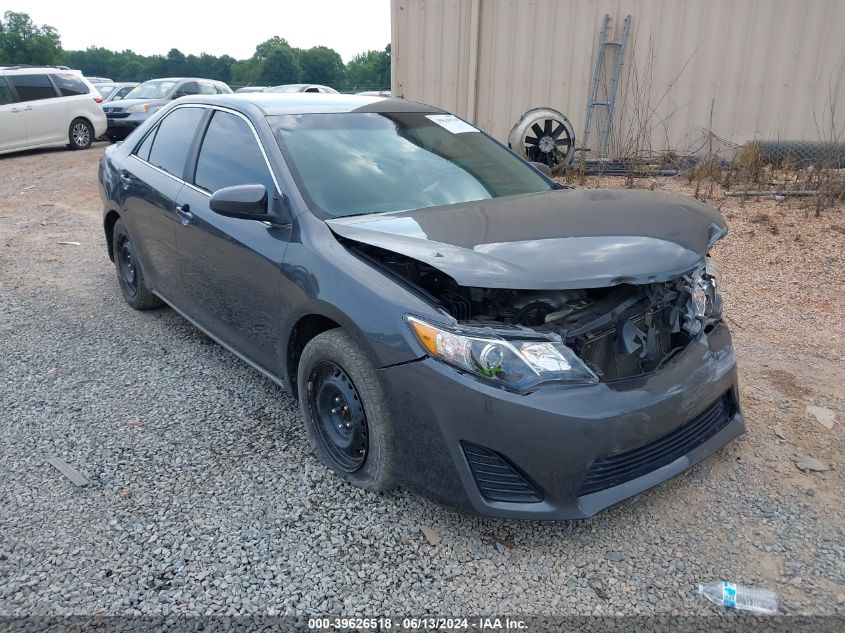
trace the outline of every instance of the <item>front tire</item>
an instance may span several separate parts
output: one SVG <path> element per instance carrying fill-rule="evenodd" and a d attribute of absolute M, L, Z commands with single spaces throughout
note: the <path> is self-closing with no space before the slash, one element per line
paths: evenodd
<path fill-rule="evenodd" d="M 113 249 L 115 265 L 122 294 L 125 301 L 133 308 L 137 310 L 146 310 L 159 307 L 164 304 L 158 297 L 151 292 L 147 286 L 135 248 L 122 220 L 118 219 L 114 226 L 113 233 Z"/>
<path fill-rule="evenodd" d="M 68 134 L 70 147 L 75 150 L 82 150 L 90 148 L 94 138 L 94 130 L 92 125 L 84 119 L 78 118 L 72 121 L 70 125 Z"/>
<path fill-rule="evenodd" d="M 394 487 L 394 456 L 393 435 L 387 403 L 374 367 L 359 345 L 343 329 L 333 329 L 316 336 L 305 346 L 299 363 L 297 384 L 301 411 L 313 451 L 321 462 L 351 484 L 369 491 L 383 491 Z"/>

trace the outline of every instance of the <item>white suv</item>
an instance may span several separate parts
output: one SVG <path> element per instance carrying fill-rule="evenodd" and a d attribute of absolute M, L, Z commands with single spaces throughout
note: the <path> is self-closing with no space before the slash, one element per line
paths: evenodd
<path fill-rule="evenodd" d="M 107 121 L 100 103 L 102 98 L 95 88 L 77 71 L 62 67 L 0 66 L 0 154 L 15 151 L 55 145 L 68 145 L 73 149 L 87 149 L 95 139 L 106 132 Z"/>

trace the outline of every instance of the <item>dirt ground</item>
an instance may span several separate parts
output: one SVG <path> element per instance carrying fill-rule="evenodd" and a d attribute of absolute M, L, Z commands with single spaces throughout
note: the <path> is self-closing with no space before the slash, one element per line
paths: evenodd
<path fill-rule="evenodd" d="M 842 207 L 825 210 L 818 218 L 805 200 L 729 199 L 717 185 L 709 202 L 725 213 L 730 233 L 712 251 L 722 270 L 726 317 L 733 333 L 740 372 L 741 401 L 749 431 L 703 467 L 712 482 L 709 489 L 687 485 L 684 498 L 671 494 L 684 484 L 672 484 L 649 495 L 648 511 L 656 514 L 661 528 L 695 523 L 701 508 L 724 504 L 714 517 L 726 517 L 737 532 L 732 535 L 716 529 L 700 537 L 708 552 L 728 552 L 737 577 L 776 587 L 794 610 L 814 613 L 842 609 L 845 599 L 843 560 L 829 560 L 842 552 L 845 529 L 845 504 L 842 493 L 845 482 L 845 218 Z M 101 208 L 96 186 L 97 163 L 104 144 L 97 144 L 90 152 L 42 151 L 0 157 L 0 290 L 32 304 L 38 297 L 83 296 L 101 312 L 113 311 L 120 300 L 101 228 Z M 539 550 L 546 528 L 514 527 L 514 523 L 466 523 L 420 502 L 418 513 L 455 543 L 474 529 L 494 530 L 508 546 L 507 556 L 523 556 L 526 577 L 531 573 L 533 540 Z M 583 545 L 604 528 L 625 531 L 618 523 L 644 507 L 630 504 L 605 516 L 604 523 L 589 522 L 571 537 Z M 690 195 L 693 187 L 683 178 L 638 179 L 636 186 Z M 0 340 L 31 324 L 19 321 L 14 306 L 5 312 L 0 305 Z M 808 406 L 824 407 L 835 414 L 834 426 L 828 429 L 806 411 Z M 622 187 L 623 178 L 589 178 L 583 186 Z M 796 463 L 803 456 L 818 459 L 821 470 L 801 470 Z M 753 482 L 749 495 L 764 490 L 768 500 L 742 498 L 742 482 Z M 779 497 L 789 502 L 786 515 L 766 509 Z M 818 554 L 815 530 L 825 533 L 825 555 Z M 480 597 L 485 591 L 483 582 L 467 590 L 466 596 Z M 739 490 L 738 496 L 721 496 L 722 484 Z M 753 508 L 753 519 L 746 519 L 749 511 L 737 509 L 746 504 Z M 624 600 L 613 608 L 624 613 L 627 604 Z M 798 526 L 799 535 L 789 534 L 790 526 Z M 706 559 L 704 551 L 686 555 Z"/>

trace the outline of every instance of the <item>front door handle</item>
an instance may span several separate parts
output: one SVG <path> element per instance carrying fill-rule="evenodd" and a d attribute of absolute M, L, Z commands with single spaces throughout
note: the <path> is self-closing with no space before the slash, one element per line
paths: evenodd
<path fill-rule="evenodd" d="M 186 203 L 184 204 L 176 205 L 175 209 L 180 218 L 181 223 L 184 225 L 190 222 L 194 217 L 190 210 L 190 205 Z"/>
<path fill-rule="evenodd" d="M 21 109 L 19 108 L 13 108 L 9 111 L 12 113 L 16 113 L 21 112 Z"/>
<path fill-rule="evenodd" d="M 26 111 L 32 111 L 34 108 L 31 106 L 29 106 L 23 109 Z"/>

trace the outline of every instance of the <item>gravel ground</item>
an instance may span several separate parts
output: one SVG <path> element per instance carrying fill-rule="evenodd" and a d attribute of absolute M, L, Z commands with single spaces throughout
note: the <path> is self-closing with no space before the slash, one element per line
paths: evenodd
<path fill-rule="evenodd" d="M 727 310 L 736 338 L 748 434 L 682 476 L 584 522 L 543 523 L 490 520 L 461 516 L 403 490 L 371 496 L 341 483 L 309 456 L 295 401 L 167 309 L 138 314 L 123 303 L 100 229 L 100 205 L 94 184 L 100 145 L 87 152 L 45 151 L 0 158 L 0 610 L 0 614 L 164 614 L 259 613 L 359 615 L 489 613 L 552 614 L 710 614 L 717 610 L 696 595 L 696 583 L 721 579 L 776 588 L 786 613 L 845 613 L 845 505 L 843 501 L 843 430 L 845 426 L 845 254 L 845 220 L 840 209 L 815 218 L 796 203 L 756 202 L 743 206 L 715 195 L 730 223 L 731 234 L 715 251 L 724 271 Z M 58 456 L 91 480 L 77 488 L 44 460 Z M 809 403 L 834 411 L 834 428 L 828 429 L 805 413 Z M 830 467 L 826 472 L 801 472 L 793 462 L 799 454 L 814 457 Z M 654 187 L 682 191 L 687 183 L 660 179 Z"/>

